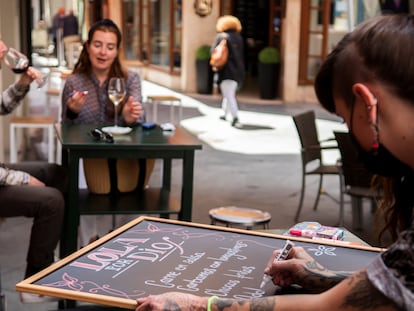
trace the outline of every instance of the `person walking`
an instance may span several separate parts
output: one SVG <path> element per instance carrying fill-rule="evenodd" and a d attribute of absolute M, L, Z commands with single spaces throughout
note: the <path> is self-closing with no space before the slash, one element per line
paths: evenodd
<path fill-rule="evenodd" d="M 240 33 L 242 29 L 242 25 L 237 17 L 229 15 L 225 15 L 220 17 L 217 21 L 216 26 L 217 35 L 211 49 L 212 50 L 220 43 L 222 39 L 227 39 L 228 55 L 227 63 L 217 72 L 217 82 L 219 85 L 222 96 L 223 96 L 222 103 L 223 114 L 219 119 L 226 120 L 228 114 L 230 114 L 232 119 L 231 124 L 234 127 L 238 128 L 242 127 L 239 121 L 238 113 L 239 111 L 236 95 L 238 88 L 239 90 L 244 79 L 245 72 L 244 59 L 244 46 L 243 39 Z"/>
<path fill-rule="evenodd" d="M 55 51 L 59 40 L 63 38 L 58 38 L 59 33 L 57 32 L 60 30 L 62 31 L 61 35 L 63 36 L 63 27 L 65 16 L 65 8 L 61 6 L 53 17 L 52 22 L 51 32 L 53 43 L 54 41 Z"/>

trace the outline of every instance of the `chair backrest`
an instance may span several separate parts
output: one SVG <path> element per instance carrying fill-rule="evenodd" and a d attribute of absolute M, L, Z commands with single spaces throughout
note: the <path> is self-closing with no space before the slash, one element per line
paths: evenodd
<path fill-rule="evenodd" d="M 345 132 L 336 132 L 335 130 L 334 134 L 337 141 L 341 156 L 341 164 L 343 176 L 344 176 L 345 186 L 361 187 L 365 187 L 370 188 L 373 174 L 366 169 L 364 165 L 358 157 L 358 152 L 351 139 L 349 133 Z"/>
<path fill-rule="evenodd" d="M 316 125 L 316 119 L 314 111 L 310 110 L 300 114 L 294 115 L 293 119 L 298 133 L 302 148 L 302 160 L 304 165 L 312 161 L 317 160 L 321 161 L 322 156 L 321 151 Z"/>

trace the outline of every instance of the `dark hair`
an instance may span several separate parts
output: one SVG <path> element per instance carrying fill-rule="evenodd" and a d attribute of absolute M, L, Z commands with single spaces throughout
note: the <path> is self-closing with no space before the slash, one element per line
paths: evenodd
<path fill-rule="evenodd" d="M 88 35 L 88 40 L 85 42 L 81 53 L 79 59 L 74 68 L 73 73 L 84 73 L 89 74 L 91 71 L 91 64 L 86 46 L 90 44 L 96 31 L 112 32 L 116 35 L 117 39 L 117 49 L 119 50 L 122 39 L 121 33 L 118 27 L 112 20 L 108 19 L 103 19 L 94 23 L 90 28 Z M 111 67 L 109 74 L 110 77 L 122 77 L 127 78 L 127 72 L 122 66 L 119 59 L 119 55 L 117 55 Z"/>
<path fill-rule="evenodd" d="M 414 74 L 414 60 L 412 56 L 414 51 L 414 15 L 390 15 L 377 17 L 361 23 L 355 30 L 344 37 L 328 56 L 318 72 L 315 82 L 315 91 L 318 99 L 323 107 L 329 111 L 335 113 L 334 97 L 342 98 L 349 108 L 353 105 L 353 98 L 352 86 L 356 83 L 375 81 L 380 83 L 395 95 L 414 105 L 414 85 L 412 81 Z M 395 239 L 399 231 L 402 231 L 410 225 L 414 203 L 411 193 L 414 188 L 413 172 L 407 172 L 405 176 L 401 176 L 397 178 L 381 178 L 383 181 L 384 199 L 381 203 L 378 215 L 382 214 L 385 219 L 384 226 L 380 233 L 380 237 L 388 230 Z"/>
<path fill-rule="evenodd" d="M 90 28 L 90 29 L 88 33 L 88 41 L 89 43 L 92 39 L 94 34 L 97 30 L 100 30 L 106 32 L 112 32 L 116 34 L 117 38 L 117 48 L 119 49 L 121 43 L 122 37 L 121 33 L 118 27 L 112 20 L 108 19 L 103 19 L 94 23 Z"/>
<path fill-rule="evenodd" d="M 328 56 L 317 74 L 315 82 L 315 90 L 319 101 L 329 112 L 335 112 L 334 95 L 344 99 L 348 106 L 352 105 L 352 85 L 359 82 L 375 81 L 380 82 L 396 95 L 404 99 L 414 102 L 414 85 L 412 81 L 414 70 L 414 60 L 412 56 L 414 49 L 414 15 L 392 15 L 376 17 L 361 23 L 355 30 L 344 37 Z"/>

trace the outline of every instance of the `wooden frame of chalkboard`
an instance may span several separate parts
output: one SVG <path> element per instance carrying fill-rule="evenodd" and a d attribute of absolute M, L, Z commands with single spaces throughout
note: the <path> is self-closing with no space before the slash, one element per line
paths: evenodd
<path fill-rule="evenodd" d="M 263 289 L 260 288 L 263 272 L 273 250 L 283 247 L 287 239 L 304 248 L 320 263 L 329 269 L 337 271 L 355 271 L 363 267 L 379 254 L 383 249 L 361 246 L 350 246 L 291 237 L 260 232 L 150 217 L 141 216 L 36 274 L 16 284 L 16 290 L 19 291 L 129 309 L 136 309 L 136 298 L 172 291 L 176 291 L 205 296 L 215 295 L 227 298 L 256 298 L 275 294 L 275 286 L 271 283 Z"/>

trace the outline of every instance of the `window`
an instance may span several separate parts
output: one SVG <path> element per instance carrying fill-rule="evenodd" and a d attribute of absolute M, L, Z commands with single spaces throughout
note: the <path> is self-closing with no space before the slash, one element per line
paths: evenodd
<path fill-rule="evenodd" d="M 181 61 L 181 27 L 182 13 L 181 0 L 123 0 L 123 31 L 125 35 L 124 45 L 125 59 L 130 60 L 138 60 L 147 65 L 152 65 L 163 70 L 166 70 L 172 73 L 180 71 Z"/>
<path fill-rule="evenodd" d="M 348 13 L 358 11 L 359 6 L 354 7 L 353 3 L 375 3 L 371 0 L 364 1 L 328 0 L 302 0 L 301 32 L 301 39 L 299 69 L 299 80 L 301 84 L 312 84 L 321 63 L 336 44 L 345 34 L 353 28 L 355 22 L 351 19 L 353 15 Z"/>
<path fill-rule="evenodd" d="M 123 42 L 123 46 L 125 55 L 125 59 L 131 60 L 141 58 L 139 57 L 140 43 L 142 42 L 139 38 L 140 36 L 138 31 L 143 26 L 139 26 L 143 23 L 140 20 L 140 15 L 135 13 L 139 11 L 138 0 L 130 0 L 128 1 L 124 1 L 123 6 Z"/>

